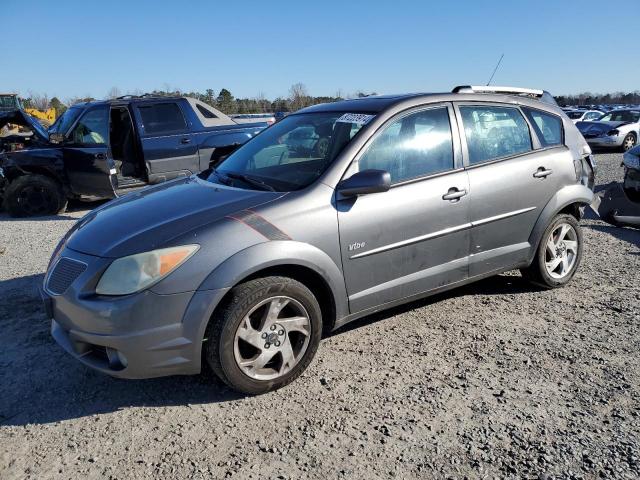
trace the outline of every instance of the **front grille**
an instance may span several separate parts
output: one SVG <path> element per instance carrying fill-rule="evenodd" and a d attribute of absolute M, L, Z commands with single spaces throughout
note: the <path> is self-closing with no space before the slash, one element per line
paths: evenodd
<path fill-rule="evenodd" d="M 48 278 L 47 288 L 52 294 L 60 295 L 64 293 L 68 288 L 85 270 L 87 266 L 83 263 L 64 257 L 57 262 Z"/>

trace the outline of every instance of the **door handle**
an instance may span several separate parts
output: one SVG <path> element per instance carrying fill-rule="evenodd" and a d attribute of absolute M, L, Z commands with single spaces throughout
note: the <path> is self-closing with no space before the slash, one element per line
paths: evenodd
<path fill-rule="evenodd" d="M 545 178 L 553 173 L 554 172 L 550 169 L 546 169 L 545 167 L 539 167 L 538 170 L 532 175 L 536 178 Z"/>
<path fill-rule="evenodd" d="M 187 144 L 191 142 L 192 141 L 188 138 L 184 138 L 182 139 L 181 140 L 181 144 Z"/>
<path fill-rule="evenodd" d="M 106 158 L 106 154 L 102 153 L 98 153 L 94 155 L 94 158 L 98 160 L 105 160 Z"/>
<path fill-rule="evenodd" d="M 461 189 L 461 190 L 455 187 L 453 187 L 449 189 L 447 193 L 442 196 L 442 199 L 445 200 L 456 201 L 467 194 L 467 190 L 465 189 Z"/>

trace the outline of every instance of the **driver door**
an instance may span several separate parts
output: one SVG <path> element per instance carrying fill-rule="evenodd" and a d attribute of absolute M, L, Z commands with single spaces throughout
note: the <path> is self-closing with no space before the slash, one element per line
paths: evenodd
<path fill-rule="evenodd" d="M 110 154 L 108 142 L 109 138 L 109 105 L 103 105 L 88 109 L 79 119 L 67 137 L 63 149 L 63 158 L 65 170 L 73 193 L 79 195 L 106 198 L 114 198 L 117 185 L 117 178 L 115 164 Z"/>
<path fill-rule="evenodd" d="M 392 186 L 387 192 L 344 198 L 336 193 L 343 269 L 351 313 L 358 312 L 410 297 L 464 280 L 468 274 L 469 232 L 469 186 L 467 173 L 463 170 L 458 134 L 451 104 L 443 104 L 402 114 L 390 121 L 369 143 L 347 176 L 358 171 L 373 169 L 385 170 L 391 174 Z"/>

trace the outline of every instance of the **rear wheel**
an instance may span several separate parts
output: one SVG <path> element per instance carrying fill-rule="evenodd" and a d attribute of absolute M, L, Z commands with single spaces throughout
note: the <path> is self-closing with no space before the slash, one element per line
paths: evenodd
<path fill-rule="evenodd" d="M 63 212 L 67 204 L 67 200 L 59 184 L 54 180 L 46 176 L 34 174 L 30 174 L 21 176 L 15 179 L 7 186 L 4 196 L 4 205 L 9 214 L 14 217 L 23 217 L 32 216 L 49 215 Z"/>
<path fill-rule="evenodd" d="M 625 152 L 629 150 L 635 146 L 637 139 L 635 134 L 634 133 L 630 133 L 625 136 L 625 137 L 622 144 L 622 150 Z"/>
<path fill-rule="evenodd" d="M 321 336 L 322 328 L 321 310 L 312 292 L 301 283 L 286 277 L 266 277 L 249 281 L 233 288 L 226 302 L 214 314 L 207 329 L 205 357 L 209 365 L 219 378 L 235 390 L 250 394 L 264 393 L 284 386 L 296 379 L 308 366 L 316 353 Z"/>
<path fill-rule="evenodd" d="M 555 217 L 544 233 L 534 260 L 530 266 L 521 270 L 524 277 L 536 284 L 545 288 L 555 288 L 563 286 L 572 279 L 581 261 L 583 247 L 582 234 L 577 220 L 572 215 L 562 214 Z"/>

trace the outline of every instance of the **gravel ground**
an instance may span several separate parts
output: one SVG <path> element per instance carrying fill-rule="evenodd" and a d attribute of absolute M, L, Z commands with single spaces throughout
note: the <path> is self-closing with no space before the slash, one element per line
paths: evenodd
<path fill-rule="evenodd" d="M 569 286 L 552 292 L 533 289 L 513 272 L 364 319 L 324 340 L 314 363 L 302 377 L 285 389 L 258 397 L 242 397 L 202 377 L 177 377 L 144 381 L 117 380 L 90 371 L 63 353 L 52 341 L 35 290 L 56 242 L 84 211 L 76 210 L 62 216 L 16 221 L 0 215 L 0 478 L 326 478 L 640 478 L 640 316 L 638 307 L 640 276 L 640 231 L 610 227 L 592 216 L 582 222 L 586 245 L 582 266 Z M 620 155 L 598 155 L 600 185 L 621 178 Z"/>

